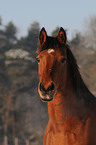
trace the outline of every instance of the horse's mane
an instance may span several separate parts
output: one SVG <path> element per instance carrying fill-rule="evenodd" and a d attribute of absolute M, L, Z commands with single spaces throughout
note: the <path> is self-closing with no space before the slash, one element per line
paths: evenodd
<path fill-rule="evenodd" d="M 86 105 L 90 104 L 88 103 L 95 99 L 95 97 L 89 90 L 85 84 L 83 80 L 79 71 L 79 70 L 76 60 L 71 51 L 69 45 L 67 45 L 65 46 L 67 50 L 67 54 L 68 62 L 70 69 L 72 81 L 74 89 L 75 92 L 78 99 L 82 99 L 83 97 L 85 104 Z M 58 42 L 58 41 L 57 37 L 51 37 L 47 36 L 47 40 L 46 41 L 41 48 L 41 46 L 39 46 L 37 51 L 40 53 L 42 51 L 50 48 L 55 49 L 57 48 L 64 49 L 64 46 Z"/>
<path fill-rule="evenodd" d="M 67 48 L 67 56 L 70 69 L 71 75 L 72 80 L 75 92 L 78 99 L 81 99 L 83 97 L 85 104 L 86 105 L 88 105 L 90 101 L 94 100 L 95 98 L 95 97 L 89 90 L 85 84 L 83 80 L 79 71 L 79 70 L 76 60 L 71 51 L 68 45 L 66 46 Z"/>

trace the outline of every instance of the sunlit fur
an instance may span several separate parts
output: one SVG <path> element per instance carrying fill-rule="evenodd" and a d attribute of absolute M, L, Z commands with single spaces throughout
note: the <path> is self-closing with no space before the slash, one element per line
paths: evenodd
<path fill-rule="evenodd" d="M 42 46 L 40 45 L 38 49 L 38 54 L 37 58 L 41 60 L 38 64 L 39 83 L 40 85 L 41 81 L 45 89 L 46 90 L 51 83 L 52 81 L 55 85 L 55 89 L 51 92 L 53 96 L 52 100 L 48 103 L 48 111 L 49 119 L 44 135 L 43 145 L 96 145 L 96 99 L 88 89 L 83 81 L 78 69 L 78 67 L 75 59 L 68 45 L 66 44 L 62 44 L 59 42 L 57 37 L 52 37 L 46 36 L 46 41 Z M 48 53 L 48 51 L 51 47 L 54 51 L 55 52 Z M 64 63 L 60 62 L 62 58 L 66 58 Z M 39 86 L 38 88 L 39 94 L 40 94 L 42 98 L 42 91 L 41 93 Z M 43 98 L 45 97 L 46 99 L 46 92 L 43 96 Z"/>

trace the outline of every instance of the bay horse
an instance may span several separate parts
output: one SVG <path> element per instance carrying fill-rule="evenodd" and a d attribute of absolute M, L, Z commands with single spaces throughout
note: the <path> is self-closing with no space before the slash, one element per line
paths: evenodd
<path fill-rule="evenodd" d="M 79 72 L 78 66 L 76 62 L 76 60 L 72 53 L 68 44 L 67 43 L 67 38 L 65 30 L 61 27 L 58 33 L 57 37 L 48 36 L 46 31 L 44 27 L 43 27 L 40 32 L 39 37 L 39 43 L 37 60 L 38 62 L 38 68 L 39 80 L 38 91 L 40 95 L 41 100 L 48 102 L 48 110 L 49 120 L 44 134 L 43 145 L 96 145 L 96 99 L 94 95 L 89 91 L 82 78 Z"/>

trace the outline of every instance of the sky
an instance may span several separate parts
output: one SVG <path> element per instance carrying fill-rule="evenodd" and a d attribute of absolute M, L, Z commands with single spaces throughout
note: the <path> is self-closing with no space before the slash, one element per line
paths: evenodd
<path fill-rule="evenodd" d="M 40 24 L 40 28 L 42 28 L 44 26 L 48 34 L 50 35 L 53 30 L 58 26 L 68 30 L 67 33 L 67 34 L 70 40 L 76 31 L 78 31 L 82 32 L 83 30 L 84 20 L 86 19 L 90 19 L 91 16 L 96 15 L 96 0 L 0 0 L 0 15 L 2 18 L 2 22 L 5 26 L 9 21 L 13 21 L 13 22 L 18 28 L 18 37 L 27 35 L 27 31 L 29 27 L 34 21 L 38 21 Z"/>

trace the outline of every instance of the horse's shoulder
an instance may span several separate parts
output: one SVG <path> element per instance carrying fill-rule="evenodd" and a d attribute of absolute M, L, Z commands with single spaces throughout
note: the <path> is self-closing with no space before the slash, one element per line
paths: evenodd
<path fill-rule="evenodd" d="M 96 113 L 94 114 L 93 114 L 90 116 L 89 117 L 86 121 L 85 129 L 84 133 L 84 137 L 86 141 L 90 144 L 96 144 Z"/>

